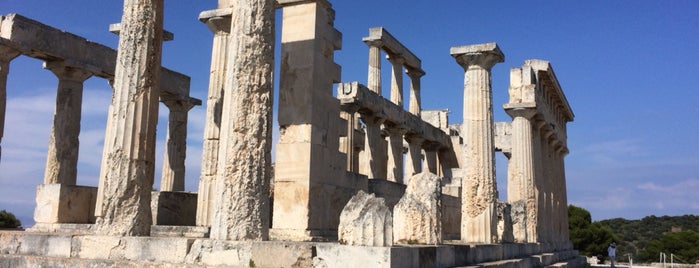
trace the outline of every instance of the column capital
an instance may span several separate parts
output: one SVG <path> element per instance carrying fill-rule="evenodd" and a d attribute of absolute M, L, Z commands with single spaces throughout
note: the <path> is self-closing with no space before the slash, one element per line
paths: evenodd
<path fill-rule="evenodd" d="M 12 60 L 21 54 L 21 52 L 13 48 L 8 46 L 0 45 L 0 62 L 8 62 Z"/>
<path fill-rule="evenodd" d="M 413 79 L 418 79 L 425 75 L 426 74 L 425 71 L 418 69 L 417 69 L 406 67 L 406 69 L 405 71 L 407 75 Z"/>
<path fill-rule="evenodd" d="M 360 115 L 360 119 L 366 123 L 367 124 L 377 125 L 382 124 L 386 121 L 385 117 L 382 115 L 373 113 L 363 112 L 363 110 L 359 110 L 358 112 Z"/>
<path fill-rule="evenodd" d="M 44 61 L 43 68 L 49 70 L 55 74 L 60 80 L 66 80 L 79 82 L 83 82 L 93 75 L 92 72 L 90 72 L 81 67 L 68 63 L 64 61 Z"/>
<path fill-rule="evenodd" d="M 161 97 L 161 102 L 166 105 L 169 109 L 171 111 L 189 111 L 195 106 L 201 105 L 201 101 L 196 99 L 191 99 L 186 100 L 170 98 L 166 98 Z"/>
<path fill-rule="evenodd" d="M 364 42 L 367 46 L 371 47 L 375 47 L 380 49 L 383 45 L 383 42 L 380 40 L 365 40 Z"/>
<path fill-rule="evenodd" d="M 454 47 L 451 48 L 450 53 L 463 68 L 467 70 L 473 66 L 477 66 L 484 69 L 489 70 L 497 63 L 504 61 L 504 55 L 497 45 L 496 43 L 486 43 L 484 44 L 480 44 L 464 46 Z"/>
<path fill-rule="evenodd" d="M 223 8 L 212 10 L 204 11 L 200 13 L 199 18 L 200 21 L 206 24 L 209 29 L 214 33 L 230 33 L 231 24 L 232 8 L 228 7 L 229 8 Z"/>
<path fill-rule="evenodd" d="M 532 119 L 537 113 L 537 109 L 535 107 L 531 106 L 506 104 L 503 107 L 508 115 L 513 119 L 517 117 L 522 117 L 527 119 L 528 120 Z"/>

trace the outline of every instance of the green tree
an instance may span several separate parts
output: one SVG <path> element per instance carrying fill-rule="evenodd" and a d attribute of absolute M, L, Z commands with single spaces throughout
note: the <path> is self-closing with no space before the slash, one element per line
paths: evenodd
<path fill-rule="evenodd" d="M 648 260 L 656 260 L 661 252 L 667 254 L 669 259 L 671 254 L 675 255 L 679 262 L 693 264 L 699 260 L 699 233 L 691 231 L 682 231 L 678 232 L 672 232 L 666 233 L 659 239 L 650 241 L 646 247 L 639 253 L 639 259 Z"/>
<path fill-rule="evenodd" d="M 15 215 L 3 209 L 4 210 L 0 210 L 0 228 L 19 228 L 21 227 L 21 223 L 15 216 Z"/>
<path fill-rule="evenodd" d="M 569 205 L 568 209 L 570 237 L 575 249 L 579 250 L 582 255 L 591 256 L 596 256 L 602 259 L 606 258 L 608 245 L 613 241 L 619 241 L 610 228 L 601 224 L 598 222 L 592 222 L 590 213 L 583 208 L 572 205 Z"/>

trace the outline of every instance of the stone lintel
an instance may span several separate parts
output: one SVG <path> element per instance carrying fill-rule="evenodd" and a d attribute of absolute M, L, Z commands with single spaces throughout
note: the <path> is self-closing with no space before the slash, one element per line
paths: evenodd
<path fill-rule="evenodd" d="M 375 115 L 379 115 L 391 124 L 407 130 L 406 134 L 424 138 L 426 141 L 438 143 L 443 148 L 451 148 L 450 137 L 441 130 L 424 121 L 417 116 L 412 114 L 400 107 L 365 87 L 357 82 L 343 83 L 338 85 L 338 97 L 342 106 L 351 105 L 359 106 L 359 112 L 369 113 Z"/>
<path fill-rule="evenodd" d="M 114 23 L 109 25 L 109 32 L 119 35 L 119 34 L 121 30 L 121 23 Z M 170 41 L 174 40 L 174 35 L 173 33 L 163 29 L 163 41 Z"/>
<path fill-rule="evenodd" d="M 277 8 L 282 8 L 284 7 L 296 5 L 309 3 L 316 2 L 324 4 L 328 7 L 332 7 L 332 4 L 326 0 L 277 0 Z"/>
<path fill-rule="evenodd" d="M 482 65 L 483 68 L 489 69 L 496 63 L 504 61 L 504 55 L 496 43 L 490 43 L 478 44 L 454 47 L 450 48 L 450 53 L 464 69 L 468 69 L 469 66 L 474 65 Z M 480 56 L 491 56 L 484 58 L 480 58 Z"/>
<path fill-rule="evenodd" d="M 573 121 L 574 117 L 574 114 L 560 85 L 558 81 L 554 71 L 549 61 L 542 60 L 536 59 L 525 60 L 525 66 L 529 66 L 536 71 L 537 80 L 540 83 L 544 83 L 553 87 L 554 91 L 553 90 L 554 97 L 559 103 L 561 108 L 551 107 L 553 109 L 560 109 L 562 114 L 563 113 L 567 121 Z"/>
<path fill-rule="evenodd" d="M 399 41 L 388 32 L 385 28 L 381 27 L 369 28 L 369 36 L 363 38 L 362 40 L 366 43 L 370 45 L 373 43 L 377 43 L 381 45 L 381 48 L 385 50 L 389 55 L 394 56 L 400 56 L 405 59 L 405 66 L 416 71 L 424 73 L 421 67 L 421 60 Z"/>
<path fill-rule="evenodd" d="M 0 32 L 0 44 L 16 49 L 24 55 L 46 61 L 62 61 L 69 60 L 71 65 L 82 68 L 91 72 L 96 76 L 108 79 L 113 79 L 115 74 L 117 51 L 104 45 L 90 41 L 82 37 L 55 28 L 17 14 L 0 15 L 0 22 L 3 26 L 3 31 Z M 189 99 L 189 76 L 161 67 L 161 94 L 170 94 L 183 99 Z M 55 44 L 60 41 L 62 45 Z"/>

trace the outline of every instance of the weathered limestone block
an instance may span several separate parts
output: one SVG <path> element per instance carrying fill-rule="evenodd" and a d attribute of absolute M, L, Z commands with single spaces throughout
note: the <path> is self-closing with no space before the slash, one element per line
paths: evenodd
<path fill-rule="evenodd" d="M 197 202 L 197 196 L 195 193 L 181 192 L 163 192 L 153 191 L 152 194 L 151 208 L 153 216 L 153 225 L 184 226 L 191 226 L 195 225 Z"/>
<path fill-rule="evenodd" d="M 363 191 L 359 191 L 347 204 L 342 211 L 340 218 L 340 224 L 338 228 L 338 237 L 341 244 L 361 246 L 393 246 L 393 225 L 391 212 L 385 204 L 384 198 L 376 198 L 373 194 L 368 194 Z"/>
<path fill-rule="evenodd" d="M 93 187 L 62 185 L 64 184 L 42 184 L 37 187 L 36 201 L 37 205 L 34 212 L 34 221 L 37 223 L 90 223 L 94 221 L 95 198 L 97 189 Z"/>
<path fill-rule="evenodd" d="M 394 208 L 394 221 L 393 236 L 396 243 L 405 244 L 438 244 L 442 242 L 441 209 L 441 180 L 437 175 L 427 172 L 414 175 L 410 180 L 408 186 L 404 195 Z"/>
<path fill-rule="evenodd" d="M 528 239 L 527 232 L 527 217 L 526 200 L 522 200 L 511 203 L 511 218 L 513 230 L 513 235 L 516 243 L 526 243 Z"/>
<path fill-rule="evenodd" d="M 240 0 L 232 9 L 229 51 L 221 124 L 219 151 L 214 194 L 214 216 L 211 225 L 211 238 L 222 240 L 267 240 L 269 235 L 269 211 L 270 207 L 269 186 L 271 171 L 272 119 L 272 102 L 274 55 L 275 0 Z"/>

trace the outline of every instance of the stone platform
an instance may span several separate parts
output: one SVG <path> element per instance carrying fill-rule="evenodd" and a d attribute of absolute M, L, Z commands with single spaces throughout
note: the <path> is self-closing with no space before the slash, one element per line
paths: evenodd
<path fill-rule="evenodd" d="M 449 244 L 434 246 L 410 246 L 376 247 L 348 246 L 330 242 L 297 242 L 279 241 L 245 242 L 215 240 L 199 237 L 120 237 L 79 234 L 46 233 L 17 231 L 0 231 L 0 267 L 582 267 L 586 260 L 566 244 L 559 245 L 530 244 L 463 245 L 451 240 Z"/>

